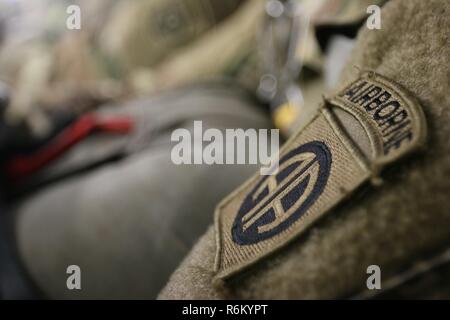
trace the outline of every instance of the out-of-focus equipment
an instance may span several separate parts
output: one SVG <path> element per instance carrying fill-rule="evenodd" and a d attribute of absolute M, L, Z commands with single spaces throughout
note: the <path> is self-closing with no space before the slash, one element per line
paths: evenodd
<path fill-rule="evenodd" d="M 264 73 L 261 77 L 258 89 L 258 95 L 264 100 L 270 102 L 275 125 L 286 135 L 292 130 L 292 126 L 295 120 L 301 111 L 303 100 L 301 89 L 296 82 L 302 66 L 298 53 L 300 39 L 305 36 L 309 22 L 308 21 L 307 15 L 303 14 L 302 8 L 299 2 L 294 0 L 285 1 L 275 0 L 268 0 L 265 7 L 266 17 L 263 30 L 260 41 L 261 43 L 262 60 L 264 65 Z"/>

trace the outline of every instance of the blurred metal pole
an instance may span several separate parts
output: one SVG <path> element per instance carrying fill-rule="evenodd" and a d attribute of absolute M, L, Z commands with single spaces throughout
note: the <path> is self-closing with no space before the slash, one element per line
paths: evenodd
<path fill-rule="evenodd" d="M 270 103 L 275 125 L 281 129 L 286 134 L 295 119 L 298 115 L 298 111 L 301 107 L 303 103 L 303 99 L 301 89 L 296 83 L 302 67 L 302 62 L 297 54 L 299 47 L 301 37 L 306 31 L 309 22 L 298 1 L 292 0 L 268 0 L 265 7 L 266 15 L 262 34 L 260 38 L 260 44 L 263 64 L 263 73 L 261 77 L 257 92 L 258 96 L 264 101 Z"/>

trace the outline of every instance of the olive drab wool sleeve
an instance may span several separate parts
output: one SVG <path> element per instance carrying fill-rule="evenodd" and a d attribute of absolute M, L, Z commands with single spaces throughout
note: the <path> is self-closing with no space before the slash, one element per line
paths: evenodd
<path fill-rule="evenodd" d="M 280 154 L 280 173 L 284 175 L 274 183 L 257 175 L 220 203 L 216 210 L 215 225 L 210 227 L 175 272 L 159 296 L 160 299 L 303 299 L 351 297 L 366 293 L 367 268 L 374 264 L 382 269 L 382 286 L 411 268 L 420 260 L 438 254 L 450 244 L 450 211 L 447 206 L 450 187 L 450 87 L 450 2 L 442 0 L 422 1 L 391 0 L 383 7 L 381 13 L 381 29 L 370 30 L 363 25 L 357 37 L 357 44 L 334 92 L 327 96 L 315 119 L 287 142 Z"/>

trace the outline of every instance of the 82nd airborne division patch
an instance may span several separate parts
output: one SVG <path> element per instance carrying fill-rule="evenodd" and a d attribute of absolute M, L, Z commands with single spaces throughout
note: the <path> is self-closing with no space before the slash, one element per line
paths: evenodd
<path fill-rule="evenodd" d="M 378 173 L 386 165 L 424 145 L 426 137 L 426 125 L 424 115 L 417 101 L 401 87 L 388 79 L 373 72 L 366 72 L 331 99 L 326 99 L 321 111 L 306 127 L 291 138 L 281 150 L 278 172 L 269 176 L 256 175 L 218 205 L 215 216 L 215 224 L 217 241 L 216 264 L 216 278 L 226 278 L 251 265 L 290 242 L 360 186 Z"/>

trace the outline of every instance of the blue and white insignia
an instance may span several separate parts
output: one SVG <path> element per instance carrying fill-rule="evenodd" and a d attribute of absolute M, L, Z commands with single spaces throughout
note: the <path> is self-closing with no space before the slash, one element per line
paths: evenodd
<path fill-rule="evenodd" d="M 234 220 L 232 228 L 232 240 L 239 245 L 251 245 L 270 238 L 282 232 L 299 219 L 318 198 L 325 188 L 330 172 L 332 160 L 330 150 L 322 141 L 312 141 L 296 148 L 288 153 L 280 160 L 278 173 L 274 175 L 268 175 L 263 177 L 246 197 L 242 203 Z"/>

